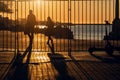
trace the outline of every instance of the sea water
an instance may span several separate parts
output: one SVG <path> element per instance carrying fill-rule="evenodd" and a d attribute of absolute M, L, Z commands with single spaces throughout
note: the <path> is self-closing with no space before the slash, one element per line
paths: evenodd
<path fill-rule="evenodd" d="M 104 27 L 107 27 L 107 36 L 112 30 L 112 25 L 103 25 L 105 24 L 97 25 L 98 24 L 94 25 L 90 24 L 92 25 L 85 24 L 87 25 L 83 24 L 85 25 L 78 25 L 70 26 L 71 31 L 73 32 L 74 38 L 75 39 L 83 39 L 87 40 L 85 39 L 90 40 L 103 40 L 105 35 L 106 35 L 106 28 Z"/>

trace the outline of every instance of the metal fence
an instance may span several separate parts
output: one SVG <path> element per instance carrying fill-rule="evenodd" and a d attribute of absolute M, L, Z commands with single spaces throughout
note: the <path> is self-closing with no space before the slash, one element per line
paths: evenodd
<path fill-rule="evenodd" d="M 29 13 L 29 10 L 33 10 L 33 13 L 36 17 L 37 24 L 34 26 L 35 30 L 33 43 L 32 47 L 33 47 L 32 51 L 48 51 L 50 50 L 48 44 L 47 46 L 47 41 L 48 37 L 45 34 L 45 30 L 47 26 L 45 25 L 48 15 L 52 20 L 55 24 L 54 29 L 54 35 L 52 36 L 53 40 L 54 46 L 55 51 L 67 51 L 70 49 L 73 51 L 84 51 L 88 50 L 88 48 L 92 47 L 96 47 L 103 48 L 107 42 L 103 39 L 106 34 L 106 28 L 105 28 L 107 25 L 107 33 L 110 33 L 112 30 L 112 26 L 113 22 L 116 17 L 116 1 L 114 0 L 1 0 L 0 3 L 0 21 L 1 19 L 0 28 L 0 50 L 7 50 L 14 51 L 15 49 L 19 49 L 19 51 L 25 51 L 29 44 L 29 40 L 28 35 L 24 34 L 24 31 L 26 28 L 27 17 Z M 119 45 L 119 40 L 111 40 L 111 44 L 118 47 Z M 109 24 L 105 23 L 105 21 L 111 23 Z"/>

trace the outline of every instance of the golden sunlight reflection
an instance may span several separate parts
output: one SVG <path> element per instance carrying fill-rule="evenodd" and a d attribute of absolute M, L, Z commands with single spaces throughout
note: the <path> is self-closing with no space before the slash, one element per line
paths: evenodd
<path fill-rule="evenodd" d="M 46 53 L 42 52 L 44 53 L 40 52 L 42 53 L 38 52 L 36 52 L 33 54 L 37 56 L 34 56 L 34 58 L 41 62 L 49 62 L 50 60 Z"/>
<path fill-rule="evenodd" d="M 33 54 L 31 54 L 30 64 L 31 63 L 35 63 L 42 62 L 50 62 L 50 58 L 48 57 L 47 53 L 43 52 L 33 52 Z M 23 63 L 25 63 L 27 59 L 27 57 L 25 57 L 23 61 Z"/>
<path fill-rule="evenodd" d="M 43 25 L 35 25 L 35 28 L 43 29 L 48 27 L 44 25 Z"/>

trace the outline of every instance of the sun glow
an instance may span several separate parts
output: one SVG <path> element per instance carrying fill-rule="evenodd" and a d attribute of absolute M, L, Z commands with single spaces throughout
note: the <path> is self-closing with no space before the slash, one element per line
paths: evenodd
<path fill-rule="evenodd" d="M 42 3 L 40 2 L 42 1 L 38 0 L 37 3 L 39 5 Z"/>

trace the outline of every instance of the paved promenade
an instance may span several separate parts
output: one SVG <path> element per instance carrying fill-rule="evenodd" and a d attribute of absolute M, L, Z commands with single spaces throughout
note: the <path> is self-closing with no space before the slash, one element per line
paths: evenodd
<path fill-rule="evenodd" d="M 12 65 L 12 63 L 14 60 L 14 54 L 15 56 L 14 52 L 0 52 L 0 80 L 3 80 L 4 78 L 4 76 L 5 78 L 10 69 Z"/>
<path fill-rule="evenodd" d="M 72 52 L 70 57 L 67 52 L 59 52 L 55 54 L 53 54 L 46 52 L 33 52 L 28 54 L 27 54 L 23 57 L 25 58 L 19 57 L 15 63 L 9 71 L 6 78 L 4 79 L 9 80 L 120 80 L 120 65 L 119 52 L 115 52 L 114 54 L 117 55 L 112 57 L 103 52 L 95 52 L 92 54 L 87 53 L 89 52 Z M 0 70 L 4 70 L 2 69 L 0 68 Z M 24 53 L 19 53 L 22 54 Z"/>

